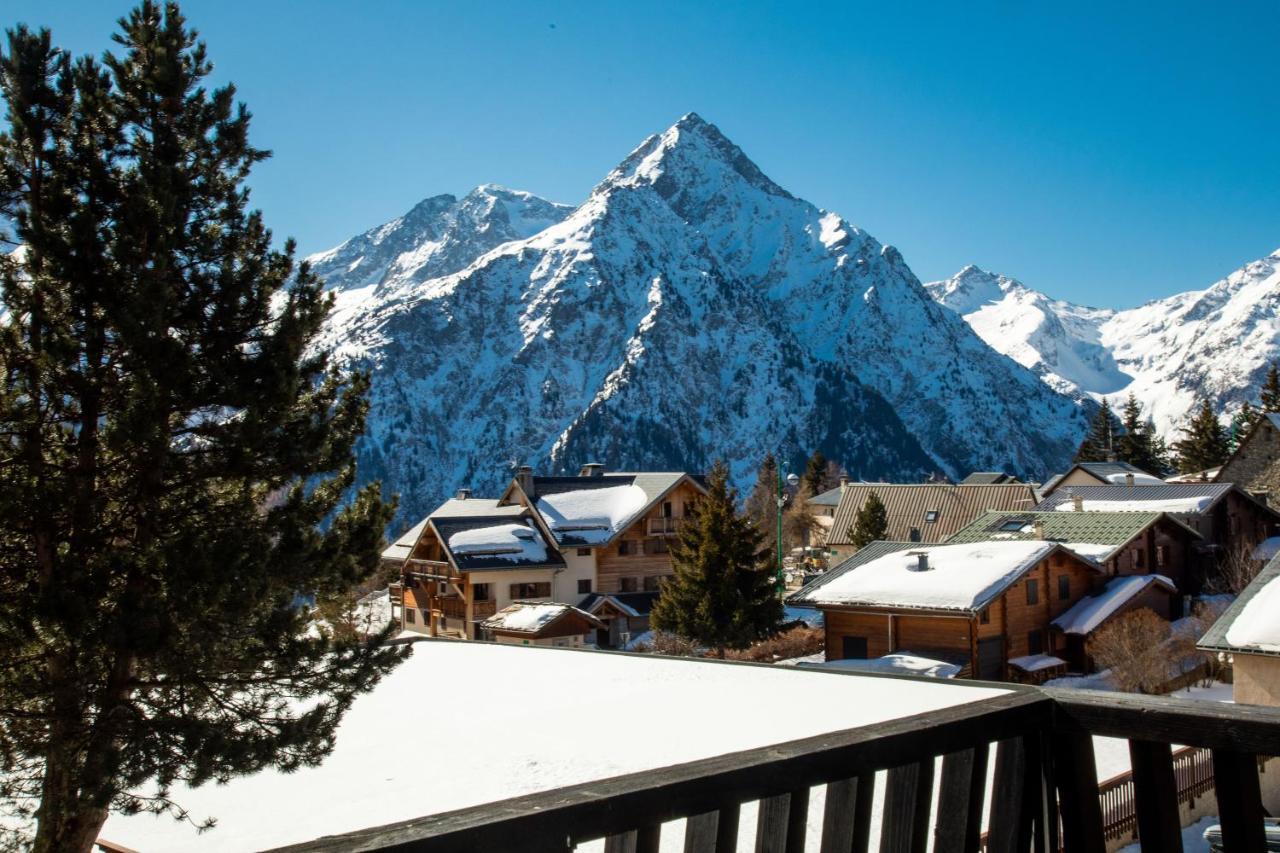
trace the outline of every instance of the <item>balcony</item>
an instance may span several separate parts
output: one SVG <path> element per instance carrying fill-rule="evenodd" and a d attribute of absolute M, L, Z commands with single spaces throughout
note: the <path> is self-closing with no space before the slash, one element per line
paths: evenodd
<path fill-rule="evenodd" d="M 459 597 L 443 597 L 434 599 L 442 615 L 447 618 L 458 619 L 466 619 L 466 600 Z"/>
<path fill-rule="evenodd" d="M 488 600 L 490 601 L 474 601 L 472 607 L 472 615 L 473 619 L 483 619 L 492 616 L 496 613 L 496 601 Z"/>
<path fill-rule="evenodd" d="M 405 561 L 405 569 L 411 576 L 432 580 L 447 580 L 456 576 L 449 562 L 410 558 Z"/>
<path fill-rule="evenodd" d="M 668 536 L 676 534 L 687 519 L 682 517 L 660 517 L 647 519 L 647 529 L 648 535 L 655 536 Z"/>
<path fill-rule="evenodd" d="M 1216 704 L 1164 698 L 1012 686 L 1000 695 L 928 713 L 602 781 L 572 786 L 283 848 L 292 851 L 383 850 L 412 851 L 571 851 L 584 842 L 605 839 L 605 853 L 656 853 L 665 834 L 677 835 L 687 853 L 724 853 L 738 849 L 740 807 L 758 801 L 755 850 L 799 853 L 812 839 L 824 851 L 867 851 L 878 771 L 886 770 L 879 824 L 882 851 L 923 851 L 930 842 L 939 851 L 1104 851 L 1117 820 L 1128 821 L 1119 831 L 1136 829 L 1144 851 L 1181 851 L 1178 802 L 1190 787 L 1201 793 L 1215 785 L 1226 850 L 1265 850 L 1259 756 L 1280 752 L 1280 709 Z M 1128 739 L 1132 770 L 1125 780 L 1098 785 L 1092 735 Z M 811 788 L 826 785 L 818 839 L 807 838 Z M 991 818 L 986 834 L 981 822 L 989 790 Z M 935 773 L 938 778 L 937 808 L 933 802 Z M 687 817 L 685 827 L 664 825 Z M 988 761 L 992 763 L 993 781 L 988 787 Z"/>

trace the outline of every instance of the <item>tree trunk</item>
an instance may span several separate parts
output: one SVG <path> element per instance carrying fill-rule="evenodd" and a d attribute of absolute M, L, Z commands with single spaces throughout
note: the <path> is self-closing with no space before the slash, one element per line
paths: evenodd
<path fill-rule="evenodd" d="M 37 830 L 32 853 L 87 853 L 91 851 L 108 814 L 108 808 L 92 806 L 85 802 L 77 788 L 75 757 L 69 750 L 55 746 L 47 758 L 40 806 L 37 812 Z"/>

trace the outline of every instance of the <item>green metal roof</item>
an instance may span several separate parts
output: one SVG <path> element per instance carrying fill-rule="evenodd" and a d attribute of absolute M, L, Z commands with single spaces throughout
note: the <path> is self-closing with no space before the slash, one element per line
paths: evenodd
<path fill-rule="evenodd" d="M 1108 546 L 1119 549 L 1161 518 L 1166 518 L 1197 538 L 1199 534 L 1175 518 L 1160 512 L 1084 512 L 1062 511 L 1014 512 L 988 511 L 947 540 L 948 543 L 965 543 L 1005 539 L 1020 540 L 1036 538 L 1035 527 L 1037 521 L 1043 526 L 1044 539 L 1067 544 L 1086 543 Z"/>

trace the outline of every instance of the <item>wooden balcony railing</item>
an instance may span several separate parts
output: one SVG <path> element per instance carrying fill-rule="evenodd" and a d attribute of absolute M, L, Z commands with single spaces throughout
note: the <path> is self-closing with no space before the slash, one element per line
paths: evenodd
<path fill-rule="evenodd" d="M 1013 686 L 997 697 L 893 721 L 521 797 L 284 848 L 293 851 L 516 851 L 522 853 L 570 851 L 583 842 L 605 839 L 605 852 L 657 853 L 663 834 L 681 831 L 666 823 L 687 817 L 681 846 L 688 853 L 727 853 L 738 849 L 740 807 L 758 801 L 755 850 L 793 853 L 806 850 L 810 789 L 826 785 L 818 848 L 824 853 L 868 850 L 878 771 L 886 771 L 879 827 L 882 851 L 965 851 L 1054 851 L 1104 853 L 1106 832 L 1091 737 L 1097 735 L 1128 739 L 1132 763 L 1132 809 L 1143 851 L 1181 851 L 1178 803 L 1187 756 L 1207 751 L 1212 767 L 1226 850 L 1259 851 L 1266 849 L 1257 756 L 1280 752 L 1280 709 L 1114 694 Z M 989 832 L 982 834 L 989 760 L 993 764 Z M 1202 779 L 1204 770 L 1193 757 L 1191 776 Z M 1174 758 L 1172 743 L 1193 747 Z M 938 777 L 937 808 L 933 808 L 934 774 Z"/>
<path fill-rule="evenodd" d="M 440 580 L 445 580 L 456 576 L 449 562 L 410 558 L 405 561 L 405 570 L 411 575 L 424 578 Z"/>
<path fill-rule="evenodd" d="M 648 519 L 647 526 L 648 535 L 673 535 L 678 532 L 679 528 L 687 520 L 682 517 L 661 517 Z"/>
<path fill-rule="evenodd" d="M 482 619 L 496 614 L 496 602 L 492 601 L 474 601 L 472 607 L 472 613 L 473 619 Z"/>
<path fill-rule="evenodd" d="M 447 618 L 466 619 L 466 599 L 455 597 L 436 598 L 435 600 L 442 614 Z"/>

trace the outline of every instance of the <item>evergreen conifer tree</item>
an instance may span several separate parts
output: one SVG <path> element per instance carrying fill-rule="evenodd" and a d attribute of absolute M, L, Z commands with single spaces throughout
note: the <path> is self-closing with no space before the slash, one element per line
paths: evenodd
<path fill-rule="evenodd" d="M 888 529 L 887 510 L 877 493 L 872 491 L 856 514 L 854 522 L 847 532 L 847 536 L 854 548 L 859 550 L 874 541 L 884 539 Z"/>
<path fill-rule="evenodd" d="M 776 633 L 783 619 L 783 608 L 777 585 L 778 581 L 766 540 L 750 519 L 737 513 L 737 492 L 728 485 L 728 468 L 718 461 L 708 475 L 708 493 L 697 502 L 694 519 L 681 527 L 670 548 L 674 575 L 667 581 L 650 617 L 653 627 L 710 648 L 723 658 L 726 649 L 740 649 Z"/>
<path fill-rule="evenodd" d="M 806 468 L 802 478 L 803 483 L 808 487 L 809 496 L 815 496 L 827 490 L 828 486 L 826 481 L 828 465 L 826 458 L 820 451 L 815 451 L 807 461 Z"/>
<path fill-rule="evenodd" d="M 1165 472 L 1162 461 L 1158 457 L 1154 444 L 1155 437 L 1153 426 L 1143 418 L 1141 405 L 1131 391 L 1122 410 L 1121 426 L 1123 430 L 1115 442 L 1116 458 L 1152 474 L 1159 476 Z"/>
<path fill-rule="evenodd" d="M 1269 367 L 1264 383 L 1260 391 L 1260 400 L 1262 413 L 1280 413 L 1280 369 L 1274 361 Z"/>
<path fill-rule="evenodd" d="M 1228 442 L 1230 451 L 1234 452 L 1245 437 L 1261 417 L 1263 412 L 1246 400 L 1232 418 L 1229 429 Z"/>
<path fill-rule="evenodd" d="M 1116 451 L 1115 444 L 1116 435 L 1119 431 L 1119 424 L 1108 403 L 1105 398 L 1091 422 L 1089 431 L 1073 458 L 1073 462 L 1100 462 L 1109 461 Z"/>
<path fill-rule="evenodd" d="M 36 852 L 89 851 L 109 810 L 182 813 L 167 795 L 175 781 L 199 784 L 275 766 L 289 770 L 324 758 L 344 710 L 406 654 L 379 641 L 309 635 L 294 596 L 346 589 L 374 570 L 391 509 L 374 484 L 353 494 L 353 444 L 365 425 L 368 378 L 341 375 L 313 345 L 332 302 L 310 270 L 294 264 L 292 243 L 277 251 L 258 213 L 247 209 L 249 169 L 268 155 L 248 143 L 249 115 L 229 87 L 205 89 L 210 63 L 176 5 L 144 2 L 121 21 L 116 54 L 73 61 L 43 32 L 14 28 L 0 54 L 0 84 L 9 126 L 0 139 L 0 221 L 8 219 L 25 251 L 0 258 L 0 368 L 5 378 L 0 424 L 6 443 L 0 470 L 0 799 L 34 815 Z"/>
<path fill-rule="evenodd" d="M 1185 438 L 1175 444 L 1174 448 L 1178 456 L 1178 470 L 1183 473 L 1193 473 L 1221 466 L 1230 454 L 1228 438 L 1208 399 L 1203 399 L 1184 431 Z"/>

